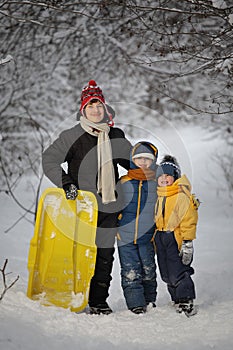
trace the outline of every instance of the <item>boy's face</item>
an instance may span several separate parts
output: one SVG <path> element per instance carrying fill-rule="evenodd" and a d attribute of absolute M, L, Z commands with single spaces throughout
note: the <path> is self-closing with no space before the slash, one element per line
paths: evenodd
<path fill-rule="evenodd" d="M 163 187 L 172 185 L 174 182 L 174 177 L 170 175 L 166 174 L 162 174 L 158 179 L 158 186 Z"/>
<path fill-rule="evenodd" d="M 104 105 L 99 101 L 95 102 L 91 102 L 91 101 L 86 105 L 85 110 L 85 112 L 86 118 L 92 122 L 97 123 L 101 122 L 103 120 L 105 112 Z"/>
<path fill-rule="evenodd" d="M 133 161 L 137 167 L 144 169 L 146 169 L 150 167 L 153 161 L 152 160 L 152 159 L 144 157 L 139 157 L 134 159 L 133 160 Z"/>

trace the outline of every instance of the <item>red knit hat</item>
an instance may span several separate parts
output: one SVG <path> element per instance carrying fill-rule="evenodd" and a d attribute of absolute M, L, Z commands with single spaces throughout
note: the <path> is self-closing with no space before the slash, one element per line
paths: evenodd
<path fill-rule="evenodd" d="M 81 102 L 80 111 L 82 112 L 85 106 L 93 99 L 97 99 L 105 105 L 105 99 L 103 95 L 102 90 L 98 86 L 94 80 L 90 80 L 87 86 L 84 87 L 81 94 Z"/>

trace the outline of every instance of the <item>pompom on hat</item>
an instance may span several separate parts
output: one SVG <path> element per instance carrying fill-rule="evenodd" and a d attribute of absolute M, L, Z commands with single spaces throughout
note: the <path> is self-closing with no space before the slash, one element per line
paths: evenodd
<path fill-rule="evenodd" d="M 164 174 L 166 174 L 174 177 L 174 180 L 176 180 L 181 177 L 181 170 L 179 165 L 175 157 L 169 155 L 165 155 L 158 168 L 157 169 L 156 177 L 158 178 L 159 177 Z"/>
<path fill-rule="evenodd" d="M 94 80 L 90 80 L 87 86 L 86 86 L 82 89 L 81 96 L 81 103 L 79 111 L 77 115 L 77 119 L 79 120 L 81 115 L 83 115 L 84 108 L 85 108 L 88 103 L 92 100 L 98 100 L 104 105 L 106 113 L 105 118 L 106 116 L 107 121 L 110 126 L 113 126 L 114 124 L 112 119 L 114 118 L 115 114 L 114 110 L 110 106 L 105 103 L 105 99 L 103 93 L 101 89 Z"/>

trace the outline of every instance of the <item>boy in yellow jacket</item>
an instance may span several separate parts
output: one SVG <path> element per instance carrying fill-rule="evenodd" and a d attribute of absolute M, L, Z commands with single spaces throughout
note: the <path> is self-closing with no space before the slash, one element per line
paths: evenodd
<path fill-rule="evenodd" d="M 158 197 L 155 209 L 155 219 L 157 228 L 155 238 L 158 264 L 162 280 L 167 283 L 167 287 L 178 313 L 184 311 L 187 316 L 195 314 L 197 310 L 193 303 L 195 296 L 195 287 L 191 275 L 195 272 L 191 265 L 193 257 L 193 240 L 196 236 L 196 228 L 198 217 L 197 210 L 194 206 L 191 199 L 191 184 L 185 175 L 181 175 L 181 170 L 175 158 L 166 154 L 157 170 L 158 185 L 157 190 Z"/>

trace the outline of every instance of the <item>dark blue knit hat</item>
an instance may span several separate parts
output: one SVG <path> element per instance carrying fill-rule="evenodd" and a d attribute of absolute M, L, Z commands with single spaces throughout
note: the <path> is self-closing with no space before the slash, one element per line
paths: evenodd
<path fill-rule="evenodd" d="M 157 178 L 164 174 L 166 174 L 174 177 L 175 181 L 176 180 L 180 177 L 181 177 L 181 170 L 179 165 L 175 157 L 169 155 L 165 155 L 162 161 L 157 169 L 156 176 Z"/>

